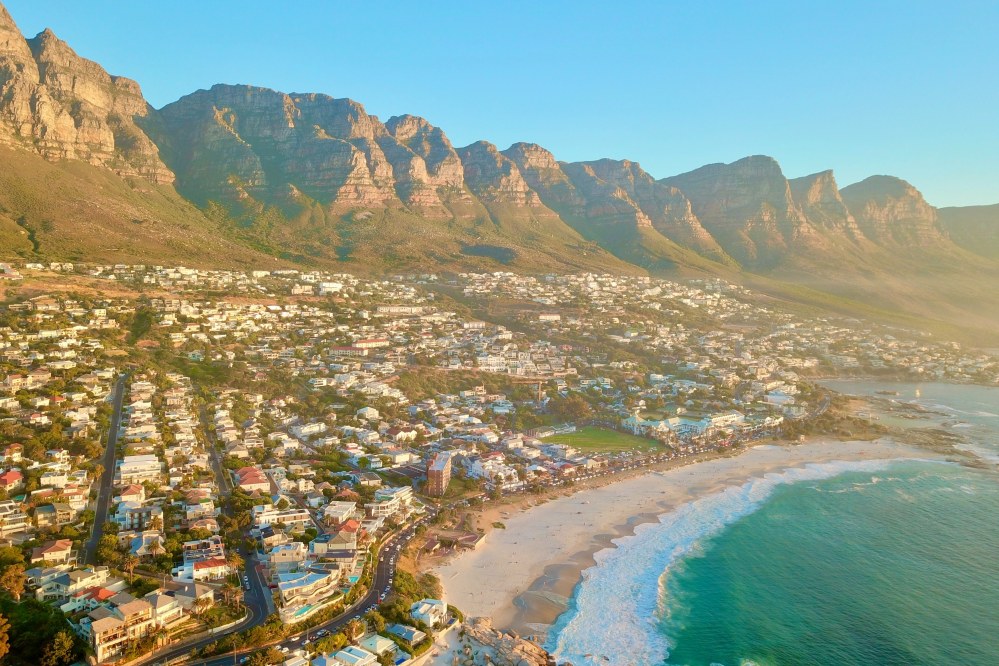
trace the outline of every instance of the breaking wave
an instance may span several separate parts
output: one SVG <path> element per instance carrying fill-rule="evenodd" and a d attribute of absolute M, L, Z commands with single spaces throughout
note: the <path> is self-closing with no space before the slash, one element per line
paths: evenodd
<path fill-rule="evenodd" d="M 552 627 L 546 647 L 560 661 L 568 661 L 578 666 L 644 666 L 663 663 L 669 655 L 669 640 L 661 631 L 660 622 L 666 610 L 664 603 L 664 584 L 670 567 L 682 558 L 695 552 L 700 542 L 760 507 L 779 485 L 826 479 L 848 472 L 873 472 L 882 470 L 897 460 L 816 463 L 763 476 L 693 501 L 659 517 L 659 522 L 639 525 L 633 535 L 614 539 L 615 546 L 595 553 L 595 565 L 584 571 L 567 609 Z"/>

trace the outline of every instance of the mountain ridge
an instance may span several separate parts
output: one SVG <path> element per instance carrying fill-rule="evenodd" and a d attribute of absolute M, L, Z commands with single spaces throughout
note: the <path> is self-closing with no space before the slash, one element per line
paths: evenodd
<path fill-rule="evenodd" d="M 632 160 L 600 159 L 566 163 L 538 144 L 515 143 L 504 150 L 484 140 L 456 148 L 443 129 L 416 115 L 396 115 L 383 122 L 354 100 L 317 93 L 289 93 L 248 85 L 217 84 L 154 110 L 145 100 L 137 82 L 108 74 L 96 63 L 81 57 L 49 30 L 27 40 L 0 4 L 0 145 L 49 161 L 52 170 L 24 157 L 24 168 L 48 174 L 77 170 L 76 161 L 110 172 L 124 184 L 103 205 L 130 212 L 105 216 L 106 234 L 144 233 L 140 220 L 155 221 L 163 238 L 189 234 L 189 222 L 233 247 L 244 247 L 243 258 L 375 271 L 434 267 L 460 270 L 497 268 L 534 272 L 577 270 L 736 277 L 753 273 L 858 300 L 880 298 L 884 283 L 906 276 L 939 296 L 922 303 L 904 282 L 897 291 L 901 308 L 925 316 L 963 317 L 951 305 L 985 293 L 997 271 L 999 206 L 937 210 L 910 183 L 892 176 L 873 176 L 840 189 L 831 170 L 789 179 L 775 158 L 759 154 L 657 179 Z M 89 249 L 75 219 L 43 219 L 18 196 L 0 196 L 0 216 L 43 239 L 39 247 L 11 243 L 7 256 L 37 256 L 62 246 L 53 239 L 61 235 Z M 925 269 L 962 276 L 957 292 L 921 279 Z M 9 174 L 6 183 L 30 189 L 34 181 Z M 979 312 L 970 313 L 976 327 L 995 321 Z M 56 206 L 46 210 L 80 211 L 79 206 Z M 91 172 L 81 183 L 103 179 Z"/>

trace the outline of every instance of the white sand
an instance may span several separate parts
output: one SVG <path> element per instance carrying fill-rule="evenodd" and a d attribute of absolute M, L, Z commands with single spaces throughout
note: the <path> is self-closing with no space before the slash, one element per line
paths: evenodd
<path fill-rule="evenodd" d="M 872 442 L 840 442 L 823 440 L 792 446 L 763 446 L 752 448 L 737 456 L 710 460 L 626 479 L 602 487 L 583 490 L 571 496 L 558 498 L 503 519 L 507 529 L 492 529 L 476 550 L 464 553 L 434 569 L 441 579 L 448 602 L 463 610 L 468 617 L 489 616 L 498 628 L 508 627 L 516 612 L 513 600 L 544 574 L 545 566 L 570 561 L 573 555 L 596 550 L 601 546 L 594 538 L 598 534 L 614 534 L 632 518 L 644 514 L 662 514 L 695 499 L 731 485 L 740 485 L 763 474 L 819 462 L 938 457 L 926 451 L 884 440 Z"/>

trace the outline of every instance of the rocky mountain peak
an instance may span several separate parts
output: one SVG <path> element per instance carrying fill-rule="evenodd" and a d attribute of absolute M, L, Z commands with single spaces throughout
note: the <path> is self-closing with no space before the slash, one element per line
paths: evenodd
<path fill-rule="evenodd" d="M 6 10 L 0 5 L 0 142 L 28 149 L 50 160 L 76 159 L 109 168 L 121 175 L 142 177 L 157 183 L 172 183 L 173 175 L 159 159 L 157 148 L 135 122 L 135 118 L 146 116 L 150 110 L 136 82 L 120 77 L 112 77 L 98 64 L 79 56 L 48 28 L 29 41 L 24 38 Z"/>
<path fill-rule="evenodd" d="M 460 190 L 464 185 L 464 174 L 461 162 L 449 139 L 442 130 L 421 117 L 409 115 L 391 117 L 385 124 L 387 131 L 401 144 L 423 159 L 431 182 L 434 186 L 448 188 L 452 190 Z"/>
<path fill-rule="evenodd" d="M 894 176 L 876 175 L 842 189 L 840 193 L 844 202 L 866 235 L 877 242 L 907 245 L 923 245 L 939 241 L 943 236 L 938 225 L 937 211 L 927 203 L 920 192 L 908 182 Z"/>
<path fill-rule="evenodd" d="M 4 6 L 0 3 L 0 57 L 14 57 L 21 60 L 31 60 L 31 55 L 24 38 L 18 27 L 9 13 Z"/>
<path fill-rule="evenodd" d="M 517 142 L 502 153 L 516 162 L 521 169 L 545 169 L 560 170 L 559 164 L 551 152 L 539 145 L 533 143 Z"/>
<path fill-rule="evenodd" d="M 510 203 L 522 206 L 534 206 L 541 204 L 537 193 L 529 187 L 516 163 L 497 149 L 495 145 L 485 141 L 478 141 L 457 151 L 464 167 L 464 178 L 470 189 L 483 200 L 492 203 Z"/>
<path fill-rule="evenodd" d="M 805 216 L 792 197 L 790 186 L 776 160 L 768 156 L 756 155 L 744 158 L 730 164 L 710 164 L 690 172 L 658 181 L 678 188 L 691 200 L 693 213 L 727 253 L 746 266 L 763 267 L 774 265 L 788 252 L 790 245 L 809 235 L 810 228 Z"/>
<path fill-rule="evenodd" d="M 388 119 L 385 124 L 388 131 L 400 142 L 407 143 L 419 135 L 425 136 L 432 133 L 435 128 L 425 119 L 421 117 L 408 114 L 398 116 L 394 116 Z"/>
<path fill-rule="evenodd" d="M 856 239 L 860 237 L 861 233 L 853 216 L 843 201 L 832 169 L 810 175 L 788 180 L 794 201 L 801 209 L 810 222 L 826 229 L 845 232 L 849 237 Z"/>

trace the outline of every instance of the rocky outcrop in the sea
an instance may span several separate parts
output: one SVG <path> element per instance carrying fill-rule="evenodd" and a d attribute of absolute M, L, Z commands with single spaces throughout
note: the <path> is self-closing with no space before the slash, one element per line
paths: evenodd
<path fill-rule="evenodd" d="M 462 625 L 463 635 L 459 637 L 459 645 L 463 648 L 457 658 L 457 663 L 472 666 L 486 666 L 491 664 L 497 666 L 555 666 L 555 660 L 539 645 L 511 634 L 502 632 L 494 628 L 490 618 L 471 618 Z M 562 666 L 572 666 L 567 663 Z"/>
<path fill-rule="evenodd" d="M 846 187 L 840 191 L 843 200 L 865 235 L 876 242 L 892 246 L 925 246 L 944 241 L 938 222 L 938 212 L 925 201 L 921 193 L 909 183 L 897 177 L 878 175 Z"/>
<path fill-rule="evenodd" d="M 160 159 L 157 147 L 136 124 L 135 119 L 147 116 L 151 110 L 144 99 L 137 83 L 126 78 L 111 76 L 98 64 L 79 56 L 64 42 L 47 29 L 29 41 L 24 38 L 5 8 L 0 5 L 0 143 L 34 151 L 49 160 L 75 159 L 108 168 L 123 176 L 138 176 L 156 183 L 172 183 L 173 175 Z"/>

